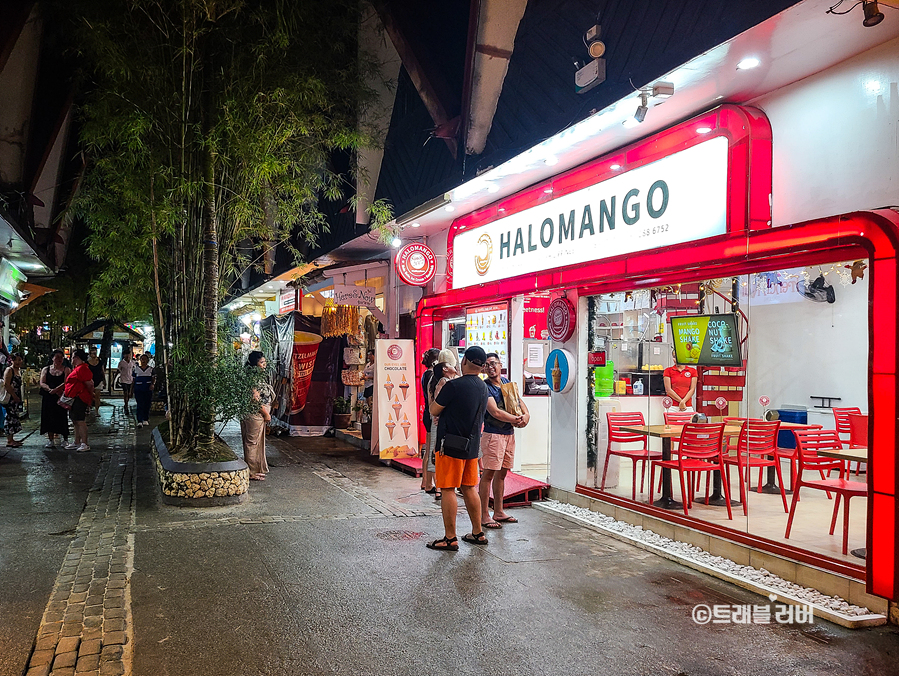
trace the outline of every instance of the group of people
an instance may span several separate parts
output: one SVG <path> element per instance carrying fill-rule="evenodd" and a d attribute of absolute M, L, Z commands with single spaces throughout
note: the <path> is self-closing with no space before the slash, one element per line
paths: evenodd
<path fill-rule="evenodd" d="M 514 429 L 526 427 L 531 418 L 524 401 L 511 389 L 501 387 L 509 381 L 501 375 L 501 361 L 498 354 L 485 352 L 480 346 L 467 347 L 458 371 L 453 351 L 432 349 L 425 352 L 422 362 L 426 369 L 422 377 L 422 390 L 427 396 L 423 422 L 429 431 L 423 461 L 423 490 L 440 500 L 445 532 L 444 537 L 426 545 L 433 550 L 458 551 L 456 523 L 458 507 L 456 491 L 462 496 L 472 527 L 471 533 L 461 536 L 463 541 L 476 545 L 488 545 L 485 529 L 499 529 L 518 520 L 504 511 L 503 500 L 505 477 L 514 464 L 515 444 Z M 495 509 L 491 517 L 489 510 L 489 495 L 492 486 Z M 508 397 L 515 397 L 517 401 L 509 402 Z"/>
<path fill-rule="evenodd" d="M 54 449 L 59 445 L 65 449 L 80 452 L 89 451 L 87 417 L 91 410 L 98 410 L 100 405 L 100 393 L 106 382 L 105 370 L 97 356 L 97 350 L 92 348 L 89 352 L 75 350 L 69 363 L 62 349 L 53 350 L 50 362 L 40 373 L 39 391 L 42 398 L 41 409 L 40 434 L 48 436 L 47 448 Z M 137 404 L 136 414 L 138 427 L 147 426 L 152 395 L 156 382 L 154 370 L 149 363 L 149 355 L 142 354 L 137 363 L 130 351 L 126 351 L 118 365 L 119 377 L 123 392 L 125 413 L 130 414 L 129 402 L 133 394 Z M 22 445 L 12 438 L 22 428 L 18 418 L 21 414 L 21 356 L 11 355 L 11 365 L 4 374 L 4 387 L 10 394 L 10 403 L 6 405 L 8 445 Z M 73 442 L 69 442 L 69 420 L 74 430 Z"/>

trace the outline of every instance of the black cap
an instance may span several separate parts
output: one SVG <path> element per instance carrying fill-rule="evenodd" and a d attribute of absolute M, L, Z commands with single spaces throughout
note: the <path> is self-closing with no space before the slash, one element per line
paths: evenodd
<path fill-rule="evenodd" d="M 487 358 L 485 350 L 479 346 L 472 346 L 465 349 L 464 357 L 467 361 L 475 365 L 483 367 L 486 363 Z"/>

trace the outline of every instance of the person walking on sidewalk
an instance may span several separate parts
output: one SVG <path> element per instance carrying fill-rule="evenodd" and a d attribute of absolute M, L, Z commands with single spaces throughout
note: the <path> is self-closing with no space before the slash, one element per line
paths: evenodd
<path fill-rule="evenodd" d="M 98 414 L 101 401 L 101 390 L 105 387 L 106 381 L 105 370 L 103 365 L 98 358 L 96 348 L 90 348 L 87 364 L 91 372 L 94 385 L 94 397 L 93 404 Z"/>
<path fill-rule="evenodd" d="M 502 386 L 511 382 L 500 375 L 502 367 L 499 357 L 496 353 L 489 353 L 485 364 L 487 376 L 486 384 L 489 395 L 484 423 L 484 430 L 481 440 L 481 461 L 482 473 L 479 485 L 479 496 L 482 509 L 481 516 L 484 527 L 495 529 L 502 528 L 502 523 L 516 523 L 517 519 L 505 513 L 503 507 L 504 485 L 505 477 L 514 464 L 515 444 L 514 428 L 526 426 L 530 418 L 528 409 L 520 398 L 517 400 L 522 412 L 520 416 L 506 411 Z M 494 503 L 494 512 L 492 520 L 489 513 L 489 492 L 492 484 Z"/>
<path fill-rule="evenodd" d="M 481 430 L 488 397 L 486 385 L 479 377 L 486 361 L 486 352 L 480 346 L 470 346 L 466 351 L 461 366 L 463 376 L 446 382 L 430 407 L 431 414 L 439 417 L 436 446 L 436 486 L 442 490 L 441 507 L 445 531 L 444 537 L 427 544 L 428 548 L 446 551 L 458 551 L 456 524 L 458 505 L 454 489 L 460 488 L 472 526 L 472 533 L 463 536 L 462 540 L 475 545 L 487 545 L 488 541 L 481 526 L 481 507 L 476 487 L 478 483 L 478 455 Z"/>
<path fill-rule="evenodd" d="M 68 397 L 73 399 L 70 411 L 70 415 L 74 428 L 74 442 L 65 446 L 66 450 L 75 450 L 79 452 L 89 451 L 87 426 L 86 419 L 87 411 L 94 401 L 94 377 L 87 363 L 88 357 L 84 350 L 76 350 L 73 354 L 72 359 L 73 369 L 66 378 L 65 383 L 64 396 Z"/>
<path fill-rule="evenodd" d="M 64 440 L 63 445 L 68 443 L 69 426 L 66 410 L 58 404 L 60 395 L 64 392 L 65 381 L 71 370 L 64 365 L 64 352 L 60 349 L 54 349 L 51 364 L 42 369 L 40 377 L 41 411 L 40 434 L 47 434 L 48 438 L 47 448 L 56 449 L 56 437 L 61 436 Z"/>
<path fill-rule="evenodd" d="M 133 393 L 133 371 L 136 364 L 132 357 L 132 353 L 130 349 L 126 349 L 118 365 L 119 377 L 119 383 L 122 389 L 124 402 L 124 413 L 128 416 L 130 413 L 129 403 Z"/>
<path fill-rule="evenodd" d="M 7 447 L 13 448 L 22 446 L 22 442 L 14 440 L 14 435 L 21 431 L 21 425 L 20 418 L 23 412 L 21 368 L 23 364 L 23 359 L 19 353 L 13 353 L 10 357 L 10 365 L 4 373 L 3 384 L 9 399 L 4 406 L 6 411 L 6 420 L 5 427 L 7 438 Z"/>
<path fill-rule="evenodd" d="M 252 392 L 253 399 L 259 403 L 259 410 L 243 418 L 240 424 L 244 455 L 244 459 L 248 467 L 251 480 L 261 481 L 266 479 L 266 474 L 269 470 L 265 453 L 265 426 L 271 420 L 270 409 L 274 396 L 274 392 L 267 382 L 262 382 Z M 253 351 L 248 355 L 247 368 L 265 370 L 267 366 L 267 361 L 262 351 Z"/>
<path fill-rule="evenodd" d="M 148 420 L 155 383 L 155 373 L 153 368 L 149 364 L 149 356 L 145 353 L 140 356 L 140 363 L 133 368 L 133 379 L 136 408 L 137 427 L 148 426 L 149 424 Z"/>

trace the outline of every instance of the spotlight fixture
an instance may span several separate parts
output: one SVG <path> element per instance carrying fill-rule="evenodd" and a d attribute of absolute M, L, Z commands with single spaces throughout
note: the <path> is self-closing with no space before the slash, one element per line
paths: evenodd
<path fill-rule="evenodd" d="M 706 126 L 702 126 L 697 128 L 696 131 L 698 134 L 706 134 L 711 132 L 712 130 L 711 128 Z"/>
<path fill-rule="evenodd" d="M 421 224 L 417 222 L 410 223 L 411 227 L 416 228 L 420 227 Z"/>
<path fill-rule="evenodd" d="M 673 83 L 663 81 L 655 83 L 652 87 L 651 94 L 652 97 L 666 99 L 674 95 L 675 87 Z"/>
<path fill-rule="evenodd" d="M 616 163 L 611 165 L 610 164 L 610 169 L 616 171 L 621 169 L 621 165 Z"/>
<path fill-rule="evenodd" d="M 641 92 L 640 97 L 641 102 L 636 111 L 634 115 L 634 119 L 639 123 L 642 123 L 645 119 L 648 109 L 647 102 L 648 104 L 648 98 L 646 92 Z"/>
<path fill-rule="evenodd" d="M 760 64 L 760 60 L 755 57 L 746 57 L 739 62 L 736 67 L 739 70 L 746 70 L 755 68 Z"/>
<path fill-rule="evenodd" d="M 394 237 L 391 242 L 391 246 L 395 248 L 399 248 L 401 246 L 402 242 L 400 238 L 398 237 Z"/>
<path fill-rule="evenodd" d="M 863 0 L 863 8 L 864 16 L 863 25 L 866 27 L 872 27 L 878 25 L 884 18 L 883 13 L 879 11 L 878 2 L 875 0 Z"/>
<path fill-rule="evenodd" d="M 605 44 L 600 40 L 601 26 L 597 24 L 591 27 L 586 33 L 584 37 L 584 41 L 587 47 L 587 50 L 590 56 L 595 59 L 601 57 L 605 54 L 606 48 Z"/>

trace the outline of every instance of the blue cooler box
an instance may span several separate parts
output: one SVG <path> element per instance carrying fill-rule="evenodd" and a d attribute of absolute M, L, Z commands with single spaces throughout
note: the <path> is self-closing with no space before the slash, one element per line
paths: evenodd
<path fill-rule="evenodd" d="M 808 415 L 806 410 L 787 409 L 778 409 L 779 418 L 783 422 L 807 424 L 808 420 Z M 796 440 L 794 434 L 789 430 L 781 430 L 778 434 L 778 447 L 790 449 L 796 448 Z"/>

